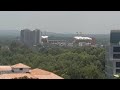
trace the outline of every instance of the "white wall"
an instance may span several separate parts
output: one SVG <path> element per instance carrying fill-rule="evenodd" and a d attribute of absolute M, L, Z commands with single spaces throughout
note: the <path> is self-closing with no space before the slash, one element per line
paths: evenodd
<path fill-rule="evenodd" d="M 15 72 L 12 73 L 24 73 L 29 72 L 29 68 L 23 68 L 23 70 L 20 70 L 20 68 L 13 68 L 11 69 Z"/>

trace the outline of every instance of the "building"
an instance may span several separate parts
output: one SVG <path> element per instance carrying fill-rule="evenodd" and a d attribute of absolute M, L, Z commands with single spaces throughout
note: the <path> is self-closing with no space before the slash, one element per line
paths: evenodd
<path fill-rule="evenodd" d="M 49 44 L 54 45 L 62 46 L 66 46 L 67 44 L 66 40 L 49 40 L 49 42 L 48 40 Z"/>
<path fill-rule="evenodd" d="M 42 34 L 41 31 L 38 29 L 36 29 L 32 31 L 32 37 L 34 46 L 35 45 L 41 44 L 41 42 L 42 36 L 41 38 Z"/>
<path fill-rule="evenodd" d="M 39 79 L 63 79 L 63 78 L 51 72 L 37 68 L 35 69 L 30 69 L 32 68 L 28 66 L 21 63 L 18 63 L 20 64 L 16 64 L 11 66 L 0 66 L 0 79 L 11 79 L 23 77 L 27 76 L 28 78 Z"/>
<path fill-rule="evenodd" d="M 111 30 L 110 37 L 110 42 L 111 44 L 115 44 L 119 43 L 120 39 L 120 30 Z"/>
<path fill-rule="evenodd" d="M 75 36 L 73 41 L 73 45 L 76 46 L 90 46 L 95 45 L 95 38 L 87 37 L 79 36 Z"/>
<path fill-rule="evenodd" d="M 29 71 L 31 67 L 28 66 L 21 63 L 17 64 L 11 66 L 12 72 L 17 73 L 29 73 Z"/>
<path fill-rule="evenodd" d="M 27 45 L 30 45 L 31 43 L 31 36 L 30 38 L 31 34 L 31 31 L 28 29 L 23 29 L 25 30 L 21 30 L 20 38 L 21 42 L 22 42 Z"/>
<path fill-rule="evenodd" d="M 43 44 L 48 43 L 48 36 L 41 36 L 41 41 Z"/>
<path fill-rule="evenodd" d="M 119 73 L 120 73 L 120 30 L 111 30 L 110 37 L 110 43 L 107 47 L 106 45 L 106 60 L 105 64 L 106 70 L 106 74 L 108 78 L 113 78 L 113 76 Z"/>
<path fill-rule="evenodd" d="M 32 31 L 28 29 L 23 29 L 25 30 L 21 30 L 20 38 L 21 42 L 25 44 L 26 45 L 30 46 L 37 45 L 41 44 L 41 31 L 38 29 L 36 29 Z"/>
<path fill-rule="evenodd" d="M 69 47 L 73 47 L 73 43 L 68 43 L 67 46 Z"/>

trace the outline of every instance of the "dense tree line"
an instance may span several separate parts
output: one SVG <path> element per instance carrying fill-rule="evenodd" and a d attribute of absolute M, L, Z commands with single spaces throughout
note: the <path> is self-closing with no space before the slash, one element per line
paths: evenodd
<path fill-rule="evenodd" d="M 44 46 L 35 47 L 37 51 L 31 49 L 26 46 L 16 42 L 12 42 L 9 46 L 9 49 L 4 48 L 0 49 L 0 65 L 11 65 L 19 63 L 23 63 L 30 66 L 32 68 L 39 68 L 50 71 L 66 79 L 102 79 L 106 78 L 104 72 L 105 64 L 104 66 L 105 58 L 105 49 L 100 47 L 67 47 L 49 46 Z"/>

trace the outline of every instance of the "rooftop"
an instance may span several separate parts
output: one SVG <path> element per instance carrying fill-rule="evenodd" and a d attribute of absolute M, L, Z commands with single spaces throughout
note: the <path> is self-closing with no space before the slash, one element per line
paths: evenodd
<path fill-rule="evenodd" d="M 63 78 L 53 73 L 40 69 L 37 68 L 32 70 L 31 69 L 30 73 L 14 73 L 6 74 L 2 74 L 0 75 L 0 79 L 11 79 L 18 78 L 26 76 L 29 78 L 31 78 L 38 79 L 36 78 L 41 79 L 63 79 Z"/>
<path fill-rule="evenodd" d="M 120 32 L 120 30 L 111 30 L 111 32 Z"/>
<path fill-rule="evenodd" d="M 13 69 L 9 66 L 0 66 L 0 71 L 11 71 Z"/>
<path fill-rule="evenodd" d="M 4 74 L 0 74 L 0 79 L 9 79 L 18 78 L 26 76 L 29 78 L 32 78 L 37 79 L 35 78 L 42 79 L 63 79 L 63 78 L 51 72 L 37 68 L 36 69 L 28 70 L 31 72 L 27 73 L 26 72 L 24 73 L 12 73 L 14 72 Z M 16 64 L 11 66 L 0 66 L 0 71 L 11 71 L 13 67 L 14 68 L 30 68 L 30 67 L 21 63 L 18 63 L 20 64 Z"/>
<path fill-rule="evenodd" d="M 28 66 L 21 63 L 13 65 L 10 67 L 15 68 L 32 68 Z"/>
<path fill-rule="evenodd" d="M 39 79 L 63 79 L 63 78 L 51 72 L 44 70 L 36 68 L 36 69 L 31 70 L 30 73 L 30 74 Z"/>
<path fill-rule="evenodd" d="M 51 73 L 52 72 L 48 72 L 48 71 L 36 68 L 37 69 L 30 70 L 30 73 L 33 75 L 50 75 Z"/>
<path fill-rule="evenodd" d="M 29 78 L 35 78 L 35 77 L 28 73 L 12 73 L 10 74 L 2 74 L 0 75 L 0 79 L 11 79 L 18 78 L 26 76 Z"/>

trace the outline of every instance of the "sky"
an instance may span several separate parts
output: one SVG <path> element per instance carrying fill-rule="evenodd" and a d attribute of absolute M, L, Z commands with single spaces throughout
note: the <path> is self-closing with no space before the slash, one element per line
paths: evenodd
<path fill-rule="evenodd" d="M 81 32 L 84 34 L 109 34 L 110 32 L 110 30 L 119 29 L 120 29 L 120 11 L 0 11 L 0 30 L 18 30 L 25 29 L 27 28 L 32 30 L 36 29 L 40 29 L 40 30 L 49 32 L 64 33 L 71 33 L 75 34 L 77 32 Z"/>

